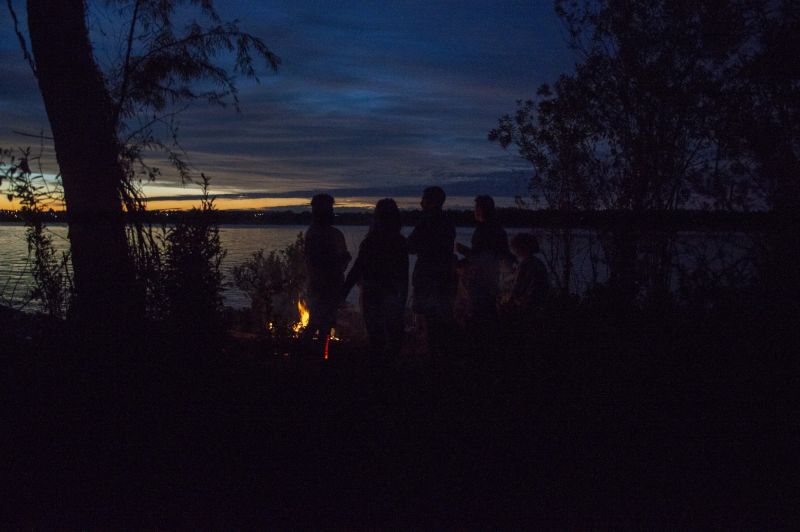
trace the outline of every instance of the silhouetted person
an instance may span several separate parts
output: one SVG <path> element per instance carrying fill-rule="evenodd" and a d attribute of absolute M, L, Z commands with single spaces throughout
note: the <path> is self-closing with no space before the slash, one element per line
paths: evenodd
<path fill-rule="evenodd" d="M 312 214 L 312 222 L 305 234 L 305 253 L 308 277 L 307 293 L 310 317 L 308 325 L 303 334 L 304 344 L 311 346 L 314 334 L 318 331 L 320 343 L 324 343 L 326 337 L 335 323 L 336 315 L 344 280 L 344 273 L 351 259 L 342 232 L 332 226 L 334 218 L 333 208 L 334 198 L 327 194 L 317 194 L 311 200 Z"/>
<path fill-rule="evenodd" d="M 450 351 L 454 337 L 453 308 L 457 284 L 455 269 L 455 257 L 453 253 L 456 232 L 454 224 L 447 218 L 442 209 L 446 196 L 444 190 L 435 186 L 424 189 L 421 202 L 422 217 L 408 238 L 409 253 L 418 255 L 412 277 L 413 293 L 412 310 L 421 317 L 424 324 L 428 349 L 432 354 Z"/>
<path fill-rule="evenodd" d="M 499 277 L 501 261 L 512 259 L 509 248 L 507 234 L 497 221 L 494 201 L 488 194 L 475 197 L 475 211 L 476 227 L 471 240 L 471 248 L 459 243 L 456 247 L 459 253 L 465 256 L 465 263 L 462 271 L 465 276 L 465 285 L 469 296 L 470 320 L 479 326 L 494 321 L 497 316 L 497 300 L 499 292 Z"/>
<path fill-rule="evenodd" d="M 408 292 L 408 279 L 409 263 L 407 242 L 401 233 L 400 211 L 393 199 L 382 199 L 376 205 L 372 224 L 368 233 L 360 245 L 357 258 L 344 283 L 343 298 L 347 295 L 356 283 L 360 283 L 362 312 L 373 353 L 385 361 L 386 357 L 398 354 L 401 348 L 404 335 L 404 314 Z"/>
<path fill-rule="evenodd" d="M 542 309 L 548 296 L 549 288 L 549 280 L 546 266 L 536 255 L 539 251 L 538 239 L 532 233 L 521 233 L 516 235 L 511 239 L 510 246 L 512 251 L 519 261 L 517 268 L 514 284 L 505 309 L 527 317 Z"/>

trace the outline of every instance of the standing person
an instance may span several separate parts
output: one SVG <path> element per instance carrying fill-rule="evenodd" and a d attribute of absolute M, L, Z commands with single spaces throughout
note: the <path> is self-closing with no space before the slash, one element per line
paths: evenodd
<path fill-rule="evenodd" d="M 479 331 L 486 326 L 491 326 L 497 317 L 497 299 L 499 292 L 500 261 L 512 258 L 509 248 L 507 234 L 496 219 L 495 203 L 491 196 L 481 195 L 475 198 L 475 214 L 476 227 L 471 240 L 471 248 L 460 243 L 456 245 L 457 251 L 465 257 L 466 265 L 464 269 L 465 283 L 469 296 L 470 318 Z"/>
<path fill-rule="evenodd" d="M 404 335 L 404 314 L 408 292 L 408 282 L 409 264 L 407 243 L 401 232 L 400 212 L 395 201 L 389 198 L 378 201 L 374 211 L 373 222 L 368 233 L 360 245 L 358 255 L 344 283 L 343 297 L 345 298 L 355 284 L 360 281 L 362 311 L 373 354 L 385 363 L 389 357 L 396 356 L 400 351 Z"/>
<path fill-rule="evenodd" d="M 303 340 L 307 347 L 312 345 L 314 334 L 318 332 L 319 343 L 323 345 L 330 330 L 335 324 L 337 308 L 340 302 L 340 296 L 344 280 L 344 273 L 351 259 L 342 232 L 333 227 L 334 215 L 333 210 L 334 198 L 327 194 L 317 194 L 311 200 L 312 222 L 305 234 L 305 253 L 308 276 L 307 292 L 310 317 L 308 325 L 303 333 Z"/>
<path fill-rule="evenodd" d="M 437 186 L 425 188 L 421 201 L 422 217 L 408 238 L 409 253 L 418 255 L 412 278 L 413 292 L 413 311 L 421 317 L 424 325 L 428 350 L 433 354 L 441 354 L 449 351 L 454 340 L 453 308 L 457 284 L 455 269 L 455 257 L 453 253 L 456 232 L 454 224 L 447 218 L 442 209 L 446 198 L 444 190 Z"/>

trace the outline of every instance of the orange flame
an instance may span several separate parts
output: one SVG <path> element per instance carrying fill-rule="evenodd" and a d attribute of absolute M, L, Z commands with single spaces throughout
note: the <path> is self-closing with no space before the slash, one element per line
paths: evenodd
<path fill-rule="evenodd" d="M 304 302 L 302 300 L 298 300 L 297 306 L 299 317 L 299 321 L 295 323 L 292 327 L 293 332 L 297 334 L 301 333 L 308 325 L 310 318 L 310 313 Z"/>

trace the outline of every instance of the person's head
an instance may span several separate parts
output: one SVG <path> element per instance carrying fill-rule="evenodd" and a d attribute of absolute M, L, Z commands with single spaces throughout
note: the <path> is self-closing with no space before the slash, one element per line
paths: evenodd
<path fill-rule="evenodd" d="M 511 239 L 510 244 L 511 251 L 520 259 L 524 260 L 528 258 L 539 251 L 539 245 L 537 237 L 530 233 L 521 233 L 516 235 Z"/>
<path fill-rule="evenodd" d="M 495 214 L 495 204 L 493 198 L 487 195 L 480 195 L 475 198 L 475 215 L 476 221 L 481 222 L 492 220 Z"/>
<path fill-rule="evenodd" d="M 385 198 L 378 201 L 375 207 L 373 216 L 372 231 L 383 233 L 399 233 L 401 229 L 401 218 L 399 209 L 395 201 L 389 198 Z"/>
<path fill-rule="evenodd" d="M 446 197 L 445 191 L 440 187 L 436 186 L 432 186 L 424 189 L 421 204 L 423 212 L 429 212 L 439 210 L 441 210 L 445 201 Z"/>
<path fill-rule="evenodd" d="M 334 198 L 328 194 L 318 194 L 312 197 L 311 204 L 312 219 L 316 224 L 327 225 L 332 225 L 334 218 L 333 210 Z"/>

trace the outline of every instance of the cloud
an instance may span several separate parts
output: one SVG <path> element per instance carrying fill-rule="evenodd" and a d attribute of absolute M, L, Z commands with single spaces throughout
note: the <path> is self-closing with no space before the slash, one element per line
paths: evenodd
<path fill-rule="evenodd" d="M 344 186 L 332 187 L 318 186 L 309 188 L 270 192 L 259 192 L 243 190 L 232 192 L 212 186 L 214 196 L 220 199 L 236 199 L 247 200 L 281 198 L 309 198 L 315 194 L 325 192 L 344 198 L 363 197 L 419 197 L 424 188 L 433 184 L 429 182 L 419 182 L 404 184 L 388 184 L 353 187 Z M 487 194 L 500 197 L 512 198 L 518 195 L 525 195 L 531 172 L 523 171 L 511 171 L 486 174 L 466 175 L 438 175 L 434 183 L 444 188 L 448 196 L 471 197 L 482 194 Z M 185 199 L 199 200 L 202 196 L 188 188 L 161 186 L 150 188 L 149 196 L 152 201 L 171 201 Z"/>
<path fill-rule="evenodd" d="M 509 175 L 527 168 L 512 152 L 505 152 L 485 139 L 501 114 L 514 110 L 514 100 L 532 95 L 539 83 L 550 81 L 572 64 L 550 4 L 517 0 L 492 1 L 460 0 L 372 2 L 345 0 L 337 2 L 277 0 L 269 3 L 234 1 L 216 3 L 224 18 L 239 18 L 244 29 L 258 35 L 284 60 L 278 75 L 261 70 L 261 85 L 241 80 L 241 112 L 195 105 L 180 117 L 180 139 L 195 167 L 211 175 L 220 191 L 286 194 L 324 189 L 396 192 L 430 183 L 469 182 L 474 176 Z M 0 109 L 4 112 L 0 146 L 19 141 L 10 134 L 11 127 L 37 132 L 47 123 L 36 87 L 10 31 L 0 33 L 0 63 L 12 78 L 0 88 Z M 98 56 L 111 57 L 113 50 L 99 49 Z M 176 176 L 166 173 L 164 182 L 175 182 Z M 102 46 L 112 47 L 114 38 L 108 37 Z"/>

